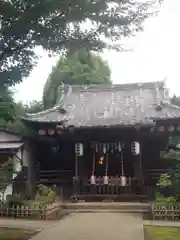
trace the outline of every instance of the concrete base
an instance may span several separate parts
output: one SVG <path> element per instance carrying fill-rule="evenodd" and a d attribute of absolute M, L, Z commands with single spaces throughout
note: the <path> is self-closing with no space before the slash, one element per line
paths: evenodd
<path fill-rule="evenodd" d="M 64 203 L 62 207 L 68 211 L 73 212 L 113 212 L 132 213 L 147 213 L 149 209 L 150 204 L 149 203 L 131 202 L 79 202 L 75 203 Z"/>

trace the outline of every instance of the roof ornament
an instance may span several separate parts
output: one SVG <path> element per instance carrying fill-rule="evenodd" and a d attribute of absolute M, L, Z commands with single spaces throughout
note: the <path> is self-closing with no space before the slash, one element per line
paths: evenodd
<path fill-rule="evenodd" d="M 68 85 L 68 94 L 69 96 L 72 92 L 72 86 L 70 85 Z"/>
<path fill-rule="evenodd" d="M 64 103 L 64 98 L 65 94 L 63 93 L 65 93 L 64 89 L 65 87 L 64 82 L 61 82 L 60 86 L 57 88 L 57 105 L 61 105 L 61 107 Z"/>
<path fill-rule="evenodd" d="M 163 107 L 160 103 L 158 106 L 157 104 L 155 108 L 156 110 L 157 111 L 162 111 Z"/>
<path fill-rule="evenodd" d="M 155 106 L 156 111 L 162 111 L 163 108 L 161 99 L 160 92 L 158 84 L 156 84 L 155 89 L 156 107 Z"/>

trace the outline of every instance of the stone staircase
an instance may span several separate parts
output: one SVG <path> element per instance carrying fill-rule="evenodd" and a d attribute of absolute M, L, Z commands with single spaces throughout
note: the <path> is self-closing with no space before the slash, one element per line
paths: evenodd
<path fill-rule="evenodd" d="M 75 203 L 67 202 L 68 203 L 63 203 L 62 208 L 69 212 L 108 212 L 125 213 L 142 214 L 146 214 L 148 213 L 150 204 L 149 203 L 133 202 L 79 202 Z"/>

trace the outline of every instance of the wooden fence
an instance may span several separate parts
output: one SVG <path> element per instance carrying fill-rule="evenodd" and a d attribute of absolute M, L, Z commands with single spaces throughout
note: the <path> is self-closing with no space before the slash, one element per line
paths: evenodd
<path fill-rule="evenodd" d="M 5 217 L 24 218 L 30 218 L 35 219 L 48 220 L 57 219 L 58 216 L 61 210 L 61 204 L 57 202 L 55 202 L 55 203 L 43 205 L 41 204 L 32 204 L 31 206 L 29 205 L 24 204 L 18 205 L 14 205 L 10 208 L 8 208 L 6 204 L 0 204 L 0 217 Z"/>
<path fill-rule="evenodd" d="M 180 218 L 180 204 L 176 203 L 153 203 L 152 205 L 151 203 L 151 208 L 150 210 L 153 220 L 179 220 Z"/>

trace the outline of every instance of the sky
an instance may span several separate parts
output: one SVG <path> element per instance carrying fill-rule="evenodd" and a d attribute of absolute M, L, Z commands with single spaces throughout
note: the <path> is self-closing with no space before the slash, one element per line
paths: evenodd
<path fill-rule="evenodd" d="M 137 82 L 160 81 L 166 79 L 166 86 L 170 89 L 170 93 L 180 95 L 180 72 L 179 68 L 180 46 L 180 0 L 165 0 L 165 1 L 158 16 L 147 20 L 144 25 L 144 31 L 138 34 L 135 38 L 124 40 L 125 47 L 133 48 L 131 52 L 126 52 L 104 51 L 103 58 L 108 61 L 112 73 L 111 76 L 113 83 L 128 83 Z M 33 70 L 28 78 L 24 79 L 23 83 L 22 83 L 16 87 L 15 96 L 15 100 L 27 103 L 33 100 L 42 100 L 42 95 L 43 87 L 52 68 L 56 63 L 58 57 L 49 58 L 47 53 L 41 48 L 37 48 L 36 51 L 40 57 L 38 64 Z"/>

